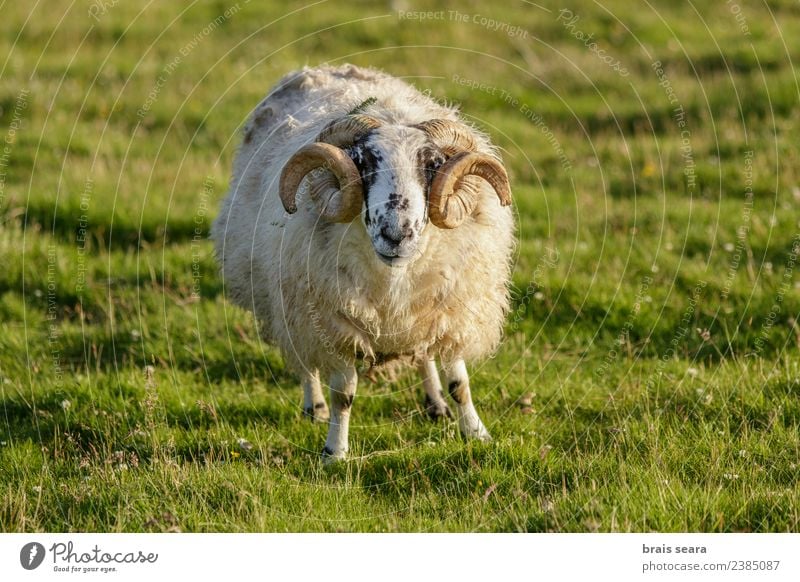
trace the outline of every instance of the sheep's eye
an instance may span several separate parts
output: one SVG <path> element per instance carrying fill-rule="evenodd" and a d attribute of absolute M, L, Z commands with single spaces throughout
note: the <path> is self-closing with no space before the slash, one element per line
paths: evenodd
<path fill-rule="evenodd" d="M 439 156 L 435 156 L 427 161 L 425 165 L 425 172 L 428 183 L 431 183 L 440 167 L 442 166 L 445 161 L 443 157 Z"/>

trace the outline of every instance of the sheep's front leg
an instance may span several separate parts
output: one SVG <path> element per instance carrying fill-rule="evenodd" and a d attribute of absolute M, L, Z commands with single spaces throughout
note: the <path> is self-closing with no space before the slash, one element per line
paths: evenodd
<path fill-rule="evenodd" d="M 473 438 L 485 441 L 490 441 L 491 437 L 478 415 L 473 405 L 466 366 L 463 360 L 457 360 L 444 368 L 449 394 L 457 404 L 457 415 L 459 428 L 462 435 L 467 438 Z"/>
<path fill-rule="evenodd" d="M 349 367 L 343 371 L 339 371 L 332 374 L 330 384 L 330 393 L 331 413 L 328 434 L 325 446 L 323 450 L 323 459 L 327 462 L 344 459 L 348 450 L 348 436 L 350 413 L 357 386 L 357 374 L 354 367 Z"/>
<path fill-rule="evenodd" d="M 314 421 L 323 422 L 329 420 L 329 411 L 322 392 L 319 375 L 317 370 L 308 370 L 303 376 L 302 383 L 304 395 L 304 402 L 303 407 L 304 415 Z"/>
<path fill-rule="evenodd" d="M 434 359 L 422 359 L 418 364 L 418 370 L 421 375 L 426 396 L 424 404 L 426 413 L 430 419 L 435 421 L 443 417 L 452 418 L 452 414 L 444 398 L 441 383 Z"/>

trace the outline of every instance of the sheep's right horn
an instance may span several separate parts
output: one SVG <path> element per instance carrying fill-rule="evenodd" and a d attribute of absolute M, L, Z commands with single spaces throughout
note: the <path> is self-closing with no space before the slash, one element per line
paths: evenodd
<path fill-rule="evenodd" d="M 364 114 L 351 114 L 331 122 L 318 135 L 315 143 L 302 148 L 290 158 L 283 169 L 280 180 L 280 198 L 287 213 L 296 213 L 296 192 L 304 177 L 315 169 L 328 170 L 315 177 L 309 184 L 309 195 L 321 208 L 321 218 L 331 222 L 349 222 L 356 218 L 360 212 L 363 200 L 363 190 L 360 175 L 353 161 L 342 148 L 353 144 L 357 138 L 382 125 L 376 118 Z"/>
<path fill-rule="evenodd" d="M 285 210 L 290 214 L 297 211 L 296 200 L 296 192 L 304 177 L 314 170 L 326 170 L 330 172 L 311 181 L 309 192 L 311 197 L 322 208 L 322 219 L 332 222 L 350 222 L 358 216 L 361 210 L 363 199 L 362 182 L 357 168 L 345 151 L 334 145 L 327 143 L 313 143 L 298 150 L 289 160 L 284 167 L 280 177 L 279 194 Z"/>
<path fill-rule="evenodd" d="M 382 124 L 377 119 L 371 116 L 363 114 L 351 114 L 336 120 L 327 125 L 320 133 L 316 141 L 327 143 L 341 147 L 350 146 L 359 137 L 380 126 Z"/>

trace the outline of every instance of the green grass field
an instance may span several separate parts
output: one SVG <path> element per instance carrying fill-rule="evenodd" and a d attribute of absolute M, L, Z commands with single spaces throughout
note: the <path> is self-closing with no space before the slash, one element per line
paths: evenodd
<path fill-rule="evenodd" d="M 189 3 L 120 1 L 2 3 L 0 32 L 0 531 L 797 531 L 800 520 L 800 146 L 798 139 L 800 8 L 790 0 L 676 3 L 576 0 L 568 5 L 460 3 L 457 14 L 430 2 L 325 2 L 309 5 L 218 0 Z M 376 66 L 456 103 L 501 146 L 512 178 L 520 241 L 514 267 L 514 306 L 500 352 L 470 369 L 477 408 L 496 440 L 490 444 L 463 443 L 454 425 L 426 422 L 417 376 L 359 384 L 351 429 L 352 460 L 326 470 L 318 459 L 327 427 L 303 420 L 301 389 L 276 350 L 260 341 L 252 317 L 227 303 L 207 238 L 247 115 L 280 76 L 298 67 L 326 62 Z M 444 11 L 423 18 L 414 10 Z"/>

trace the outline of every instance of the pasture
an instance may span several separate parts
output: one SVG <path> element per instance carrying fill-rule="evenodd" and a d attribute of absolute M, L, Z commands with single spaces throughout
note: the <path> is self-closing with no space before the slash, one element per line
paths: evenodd
<path fill-rule="evenodd" d="M 463 2 L 456 10 L 418 1 L 289 3 L 222 0 L 184 3 L 100 0 L 73 2 L 4 3 L 0 9 L 0 408 L 0 531 L 797 531 L 800 520 L 800 146 L 798 137 L 800 10 L 789 0 L 676 3 L 573 0 L 569 5 Z M 519 239 L 506 337 L 496 356 L 470 367 L 475 405 L 495 439 L 489 444 L 463 443 L 454 423 L 431 424 L 424 416 L 421 385 L 414 373 L 358 384 L 351 428 L 351 461 L 326 469 L 318 459 L 327 427 L 303 419 L 300 382 L 286 371 L 278 351 L 260 341 L 253 318 L 226 302 L 208 238 L 246 117 L 277 79 L 292 69 L 324 62 L 377 66 L 461 107 L 466 117 L 491 134 L 510 170 Z"/>

